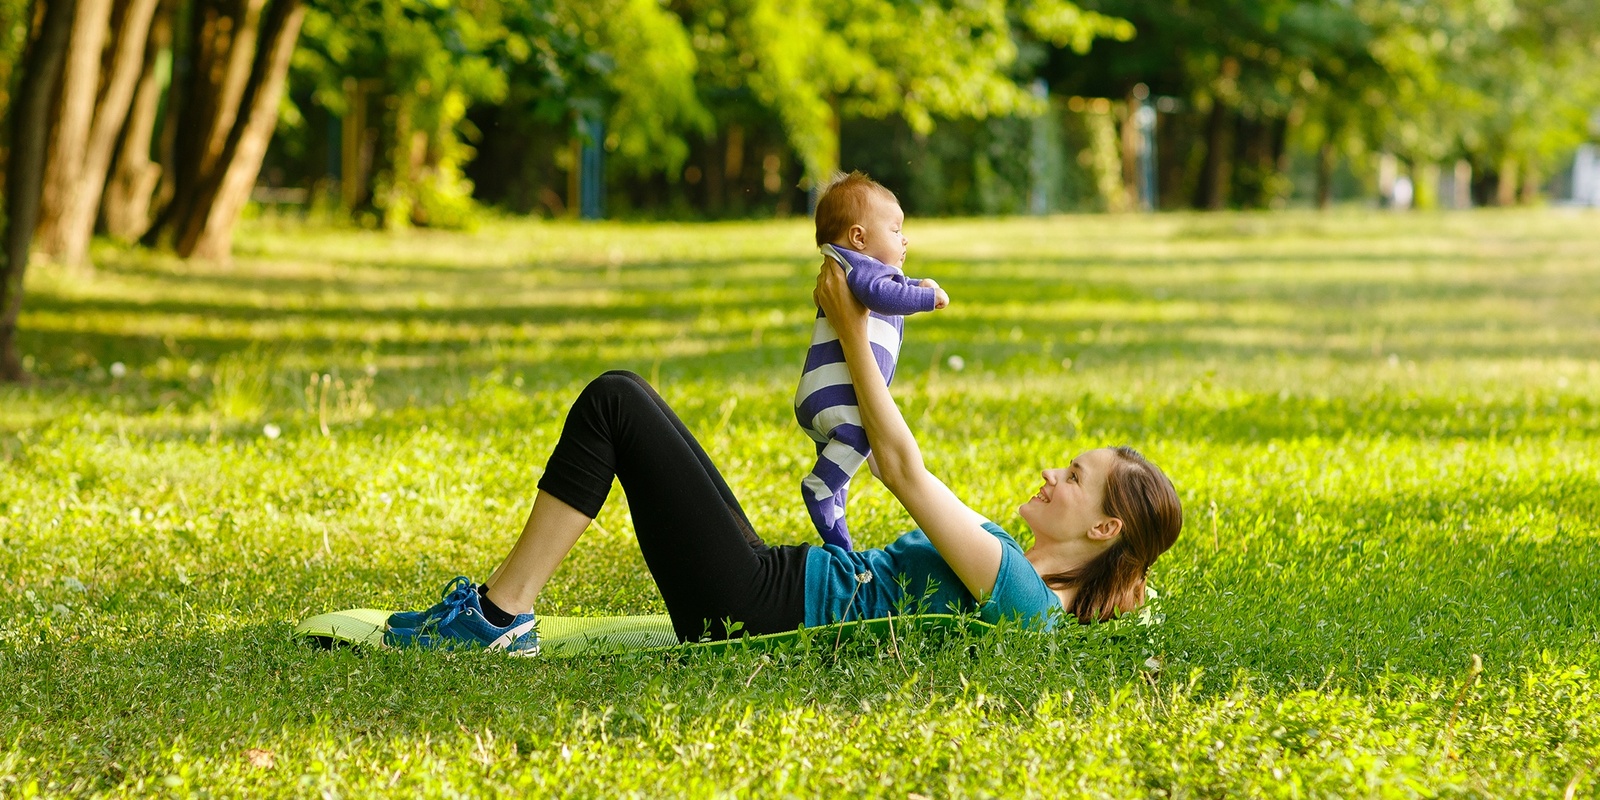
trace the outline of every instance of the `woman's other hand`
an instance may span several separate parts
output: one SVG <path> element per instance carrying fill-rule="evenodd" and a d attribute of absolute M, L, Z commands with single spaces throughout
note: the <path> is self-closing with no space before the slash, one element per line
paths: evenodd
<path fill-rule="evenodd" d="M 858 334 L 864 335 L 867 325 L 868 313 L 866 308 L 855 296 L 849 287 L 844 271 L 829 260 L 823 259 L 812 298 L 832 324 L 841 339 Z"/>

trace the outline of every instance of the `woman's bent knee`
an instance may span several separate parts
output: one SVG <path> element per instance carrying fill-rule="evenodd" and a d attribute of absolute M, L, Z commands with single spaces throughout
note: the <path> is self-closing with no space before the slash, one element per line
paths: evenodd
<path fill-rule="evenodd" d="M 643 391 L 648 385 L 644 379 L 631 371 L 621 370 L 613 370 L 604 373 L 591 380 L 584 390 L 584 394 L 608 396 L 624 396 L 648 393 Z"/>

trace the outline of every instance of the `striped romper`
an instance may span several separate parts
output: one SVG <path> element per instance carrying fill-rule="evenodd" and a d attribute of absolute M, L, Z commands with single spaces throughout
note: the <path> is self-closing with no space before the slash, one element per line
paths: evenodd
<path fill-rule="evenodd" d="M 816 444 L 818 456 L 814 469 L 802 481 L 802 495 L 809 514 L 825 544 L 852 549 L 844 514 L 849 481 L 870 453 L 855 394 L 837 333 L 819 308 L 803 372 L 794 399 L 798 424 Z M 820 250 L 844 269 L 848 285 L 857 299 L 869 309 L 869 341 L 885 385 L 892 381 L 901 344 L 905 314 L 935 310 L 936 290 L 920 286 L 897 269 L 856 251 L 832 245 L 823 245 Z"/>

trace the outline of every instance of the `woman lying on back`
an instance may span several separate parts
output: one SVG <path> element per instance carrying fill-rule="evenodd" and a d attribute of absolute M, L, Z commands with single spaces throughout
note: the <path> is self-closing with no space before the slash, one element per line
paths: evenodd
<path fill-rule="evenodd" d="M 1009 617 L 1046 629 L 1064 615 L 1085 623 L 1108 619 L 1143 602 L 1147 568 L 1174 543 L 1182 526 L 1181 509 L 1174 487 L 1160 470 L 1127 446 L 1082 452 L 1066 466 L 1043 471 L 1043 486 L 1018 509 L 1036 541 L 1026 553 L 1008 533 L 967 506 L 925 466 L 917 443 L 878 373 L 867 335 L 867 312 L 848 290 L 842 270 L 822 268 L 814 296 L 838 332 L 880 478 L 919 526 L 882 549 L 847 551 L 832 546 L 768 545 L 757 535 L 716 467 L 676 415 L 643 379 L 629 372 L 609 372 L 592 381 L 574 402 L 541 480 L 530 517 L 513 549 L 483 585 L 458 576 L 433 608 L 390 616 L 386 641 L 393 646 L 482 647 L 529 655 L 539 650 L 534 604 L 543 587 L 603 504 L 615 477 L 624 487 L 642 553 L 682 641 L 726 638 L 730 633 L 759 634 L 886 616 L 911 608 L 935 613 L 974 612 L 987 622 Z"/>

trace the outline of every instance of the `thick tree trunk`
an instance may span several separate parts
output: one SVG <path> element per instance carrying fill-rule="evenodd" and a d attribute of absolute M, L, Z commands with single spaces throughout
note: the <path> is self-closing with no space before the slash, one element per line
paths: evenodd
<path fill-rule="evenodd" d="M 114 27 L 117 31 L 104 90 L 95 110 L 86 148 L 80 155 L 79 180 L 65 190 L 61 214 L 55 229 L 57 239 L 52 249 L 61 261 L 70 265 L 80 265 L 86 262 L 90 242 L 114 147 L 127 116 L 137 82 L 141 73 L 146 44 L 157 0 L 126 0 Z"/>
<path fill-rule="evenodd" d="M 1503 207 L 1514 205 L 1516 201 L 1519 186 L 1518 179 L 1518 162 L 1509 155 L 1502 159 L 1498 175 L 1496 190 L 1496 204 Z"/>
<path fill-rule="evenodd" d="M 1536 167 L 1529 163 L 1523 171 L 1519 201 L 1522 205 L 1532 205 L 1538 201 L 1542 180 Z"/>
<path fill-rule="evenodd" d="M 10 110 L 11 144 L 5 188 L 4 252 L 0 256 L 0 379 L 17 382 L 27 377 L 16 351 L 14 338 L 23 297 L 24 280 L 33 235 L 38 216 L 46 156 L 50 107 L 67 52 L 77 0 L 34 0 L 45 7 L 37 38 L 29 44 Z"/>
<path fill-rule="evenodd" d="M 102 203 L 102 213 L 107 232 L 114 238 L 127 242 L 136 241 L 151 225 L 150 211 L 162 169 L 150 156 L 163 87 L 157 70 L 162 53 L 172 45 L 173 0 L 163 0 L 153 19 L 147 42 L 140 76 Z"/>
<path fill-rule="evenodd" d="M 181 256 L 223 261 L 230 256 L 233 229 L 253 187 L 277 121 L 278 111 L 294 47 L 307 9 L 300 0 L 275 0 L 261 28 L 261 46 L 251 48 L 256 52 L 240 102 L 241 111 L 222 149 L 218 153 L 209 174 L 196 192 L 190 215 L 177 219 L 176 249 Z"/>
<path fill-rule="evenodd" d="M 60 228 L 71 195 L 82 179 L 83 156 L 88 143 L 100 81 L 104 46 L 108 34 L 112 5 L 111 0 L 78 0 L 65 69 L 62 76 L 57 118 L 50 139 L 50 147 L 41 193 L 38 225 L 35 234 L 39 251 L 53 258 L 61 258 L 64 243 Z"/>
<path fill-rule="evenodd" d="M 209 181 L 234 126 L 258 46 L 257 37 L 263 0 L 221 0 L 196 3 L 192 6 L 187 46 L 191 68 L 182 91 L 183 101 L 178 117 L 171 175 L 171 206 L 165 209 L 158 223 L 177 229 L 198 212 L 194 202 L 205 183 Z"/>

